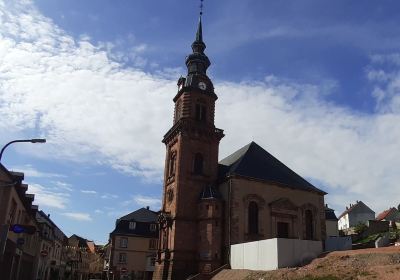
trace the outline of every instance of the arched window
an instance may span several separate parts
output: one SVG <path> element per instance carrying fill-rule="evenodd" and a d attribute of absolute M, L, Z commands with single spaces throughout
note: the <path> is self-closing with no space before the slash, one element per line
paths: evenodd
<path fill-rule="evenodd" d="M 203 174 L 203 157 L 200 153 L 196 153 L 194 159 L 193 173 L 196 174 Z"/>
<path fill-rule="evenodd" d="M 312 240 L 314 237 L 313 218 L 313 215 L 311 210 L 306 210 L 305 213 L 305 220 L 306 234 L 305 239 L 308 240 Z"/>
<path fill-rule="evenodd" d="M 258 224 L 258 213 L 259 211 L 257 203 L 253 201 L 252 200 L 249 204 L 248 209 L 248 230 L 249 234 L 258 234 L 259 229 Z"/>

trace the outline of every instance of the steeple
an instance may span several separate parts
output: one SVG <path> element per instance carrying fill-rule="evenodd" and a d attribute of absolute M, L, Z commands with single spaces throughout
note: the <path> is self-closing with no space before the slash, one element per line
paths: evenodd
<path fill-rule="evenodd" d="M 200 53 L 204 54 L 204 51 L 206 47 L 205 43 L 203 42 L 202 27 L 202 21 L 201 16 L 200 14 L 199 21 L 195 40 L 192 44 L 192 49 L 194 53 Z"/>
<path fill-rule="evenodd" d="M 192 49 L 193 53 L 189 55 L 186 59 L 186 63 L 188 70 L 188 74 L 202 74 L 206 75 L 206 70 L 211 64 L 208 58 L 204 53 L 206 46 L 203 41 L 202 26 L 202 4 L 199 19 L 195 40 L 192 44 Z"/>

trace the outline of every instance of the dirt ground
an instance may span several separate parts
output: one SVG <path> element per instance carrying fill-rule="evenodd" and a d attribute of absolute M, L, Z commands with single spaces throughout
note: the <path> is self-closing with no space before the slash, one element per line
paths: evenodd
<path fill-rule="evenodd" d="M 289 268 L 272 271 L 227 270 L 224 270 L 213 278 L 215 280 L 339 280 L 372 279 L 385 280 L 389 279 L 393 280 L 400 279 L 400 247 L 393 247 L 364 249 L 347 251 L 332 252 L 322 256 L 314 260 L 309 264 L 305 266 L 297 268 Z"/>

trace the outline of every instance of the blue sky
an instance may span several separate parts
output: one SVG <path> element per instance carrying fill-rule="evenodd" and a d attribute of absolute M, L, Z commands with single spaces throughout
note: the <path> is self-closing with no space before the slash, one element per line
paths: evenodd
<path fill-rule="evenodd" d="M 147 204 L 156 211 L 160 206 L 164 152 L 162 137 L 172 124 L 172 99 L 176 92 L 176 80 L 185 73 L 184 59 L 194 38 L 198 14 L 199 1 L 172 0 L 168 1 L 104 1 L 52 0 L 22 1 L 0 0 L 0 132 L 0 144 L 19 138 L 46 137 L 48 144 L 17 144 L 7 149 L 2 161 L 9 169 L 25 172 L 25 181 L 30 184 L 29 192 L 36 194 L 35 201 L 60 227 L 68 236 L 75 233 L 100 243 L 106 242 L 117 218 Z M 340 214 L 347 204 L 362 200 L 377 212 L 399 204 L 400 126 L 400 43 L 398 1 L 324 1 L 206 0 L 203 24 L 206 52 L 212 63 L 208 73 L 214 82 L 218 96 L 215 125 L 225 130 L 226 136 L 220 144 L 220 159 L 254 140 L 294 170 L 327 192 L 326 201 Z"/>

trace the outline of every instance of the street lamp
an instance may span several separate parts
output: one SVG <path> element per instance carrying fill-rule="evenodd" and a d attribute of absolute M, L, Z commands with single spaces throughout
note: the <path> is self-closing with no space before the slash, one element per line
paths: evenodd
<path fill-rule="evenodd" d="M 5 149 L 10 145 L 14 143 L 22 142 L 37 143 L 45 143 L 46 141 L 46 139 L 24 139 L 20 140 L 14 140 L 8 143 L 1 149 L 0 154 L 0 161 L 1 163 L 2 156 Z"/>

